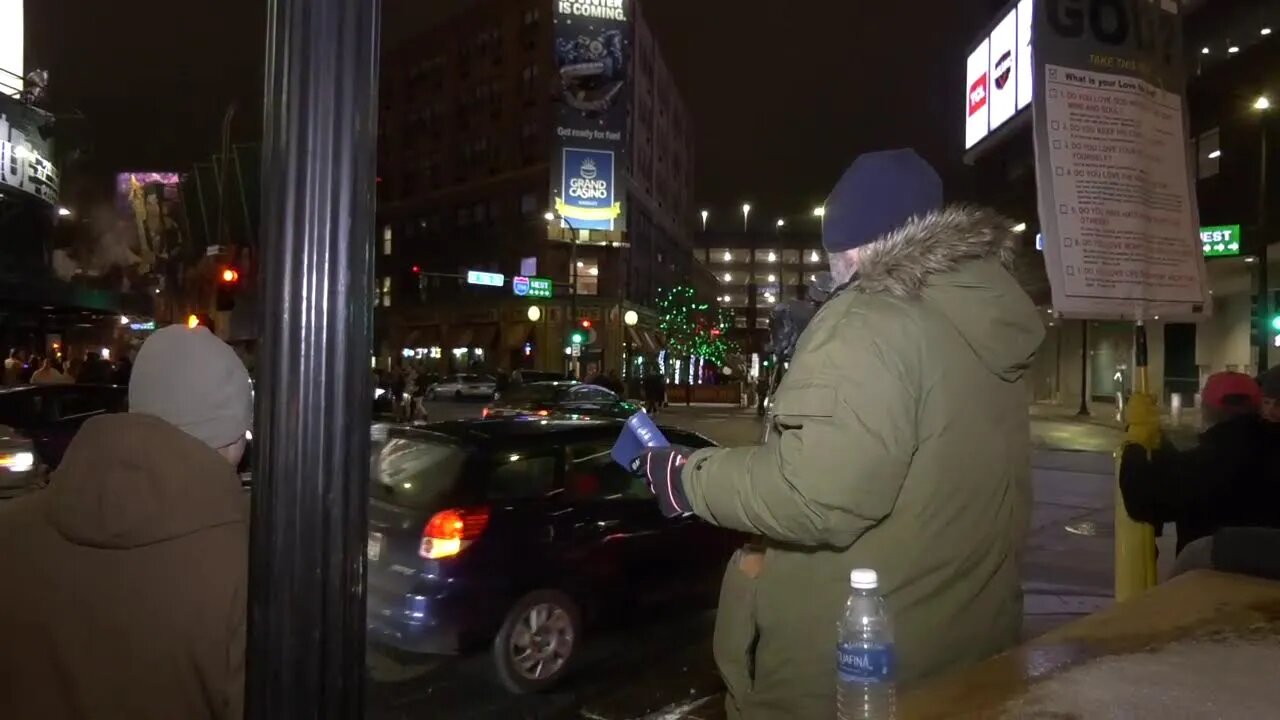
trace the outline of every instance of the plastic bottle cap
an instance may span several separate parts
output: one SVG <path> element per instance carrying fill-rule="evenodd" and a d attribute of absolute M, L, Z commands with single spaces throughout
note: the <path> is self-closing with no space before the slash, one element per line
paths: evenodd
<path fill-rule="evenodd" d="M 850 576 L 850 583 L 853 588 L 860 589 L 874 589 L 878 587 L 878 577 L 877 572 L 873 569 L 859 568 L 851 571 Z"/>

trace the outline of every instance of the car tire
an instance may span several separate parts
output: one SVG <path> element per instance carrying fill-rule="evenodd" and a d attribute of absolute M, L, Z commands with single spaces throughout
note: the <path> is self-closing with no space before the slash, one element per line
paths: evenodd
<path fill-rule="evenodd" d="M 580 611 L 571 598 L 562 592 L 553 590 L 540 590 L 528 594 L 515 603 L 506 616 L 492 646 L 492 654 L 497 678 L 503 687 L 515 694 L 530 694 L 544 691 L 558 684 L 570 671 L 582 637 Z"/>

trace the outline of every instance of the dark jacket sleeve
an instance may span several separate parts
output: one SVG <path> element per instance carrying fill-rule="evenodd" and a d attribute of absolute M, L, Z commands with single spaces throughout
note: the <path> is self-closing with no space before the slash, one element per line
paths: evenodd
<path fill-rule="evenodd" d="M 1120 489 L 1126 510 L 1132 519 L 1158 526 L 1168 522 L 1175 522 L 1192 514 L 1198 503 L 1203 501 L 1205 484 L 1211 481 L 1214 470 L 1205 449 L 1199 448 L 1183 451 L 1165 447 L 1155 450 L 1149 458 L 1145 448 L 1135 444 L 1127 444 L 1123 451 L 1119 476 Z"/>

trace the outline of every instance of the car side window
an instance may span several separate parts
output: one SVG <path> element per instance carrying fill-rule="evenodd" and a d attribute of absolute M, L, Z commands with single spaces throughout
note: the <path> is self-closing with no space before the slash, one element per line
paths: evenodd
<path fill-rule="evenodd" d="M 565 484 L 566 496 L 572 500 L 613 499 L 648 499 L 653 498 L 643 479 L 635 476 L 614 462 L 611 456 L 612 443 L 598 441 L 569 445 L 568 450 L 568 465 Z"/>
<path fill-rule="evenodd" d="M 592 401 L 605 402 L 611 403 L 617 401 L 617 396 L 613 393 L 605 389 L 597 387 L 593 387 L 589 389 L 589 397 Z"/>
<path fill-rule="evenodd" d="M 555 456 L 549 454 L 529 455 L 512 452 L 496 453 L 492 458 L 487 488 L 487 496 L 492 500 L 525 500 L 545 497 L 557 490 L 557 462 Z"/>

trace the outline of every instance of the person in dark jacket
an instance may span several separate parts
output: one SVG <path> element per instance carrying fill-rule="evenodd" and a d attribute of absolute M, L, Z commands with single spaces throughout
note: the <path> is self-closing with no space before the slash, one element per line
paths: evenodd
<path fill-rule="evenodd" d="M 1166 523 L 1175 523 L 1177 532 L 1176 545 L 1178 554 L 1191 543 L 1227 527 L 1280 527 L 1280 425 L 1264 421 L 1260 416 L 1261 394 L 1255 379 L 1243 374 L 1228 372 L 1211 375 L 1202 392 L 1202 410 L 1205 427 L 1195 448 L 1180 451 L 1166 444 L 1149 455 L 1140 445 L 1127 445 L 1123 452 L 1119 482 L 1125 507 L 1133 519 L 1160 527 Z"/>
<path fill-rule="evenodd" d="M 663 404 L 666 393 L 666 380 L 654 365 L 643 381 L 643 385 L 646 411 L 650 414 L 656 414 Z"/>
<path fill-rule="evenodd" d="M 150 336 L 139 352 L 129 388 L 129 412 L 91 417 L 75 436 L 47 488 L 0 505 L 0 603 L 0 718 L 7 720 L 241 720 L 243 708 L 248 555 L 248 502 L 235 469 L 246 448 L 251 419 L 251 385 L 246 369 L 233 350 L 202 327 L 169 326 Z"/>
<path fill-rule="evenodd" d="M 1262 397 L 1261 404 L 1261 415 L 1264 420 L 1275 423 L 1280 423 L 1280 366 L 1276 366 L 1262 373 L 1259 379 Z"/>

